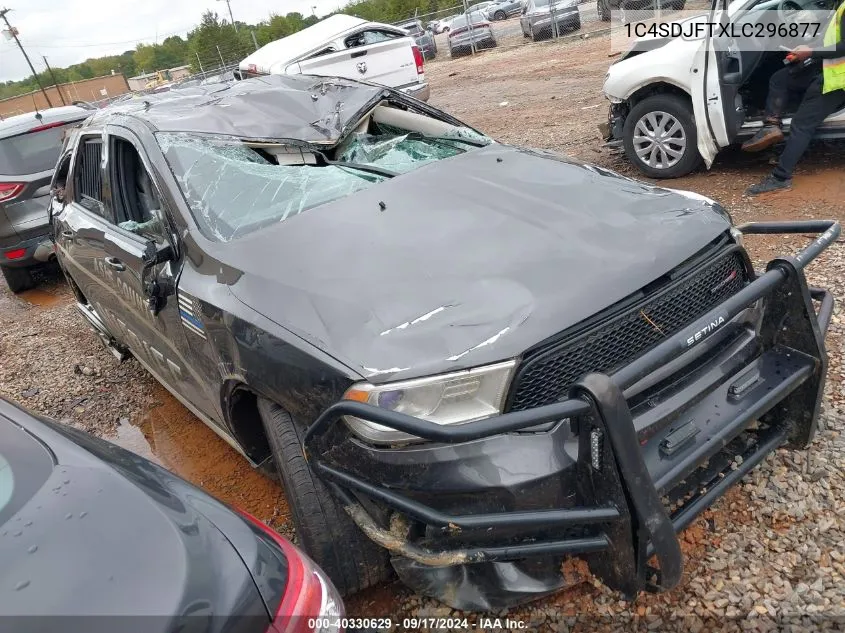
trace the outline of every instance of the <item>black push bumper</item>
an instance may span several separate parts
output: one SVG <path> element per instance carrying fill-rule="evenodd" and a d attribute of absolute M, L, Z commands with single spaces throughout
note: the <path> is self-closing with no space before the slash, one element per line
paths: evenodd
<path fill-rule="evenodd" d="M 304 444 L 312 469 L 327 481 L 357 525 L 374 541 L 417 566 L 438 569 L 472 564 L 580 555 L 603 582 L 631 597 L 644 590 L 663 591 L 679 584 L 683 558 L 676 534 L 783 443 L 795 448 L 806 447 L 815 434 L 828 362 L 823 339 L 832 314 L 833 298 L 826 290 L 809 288 L 802 270 L 840 235 L 840 224 L 830 221 L 752 223 L 738 227 L 744 233 L 821 233 L 795 257 L 779 257 L 768 264 L 766 271 L 716 308 L 610 376 L 590 373 L 573 385 L 566 401 L 455 426 L 445 426 L 357 402 L 343 401 L 328 408 L 306 432 Z M 517 432 L 546 423 L 567 421 L 578 438 L 573 480 L 565 482 L 573 491 L 574 503 L 565 506 L 500 512 L 446 513 L 398 491 L 398 487 L 362 474 L 331 450 L 333 424 L 346 414 L 445 445 L 456 445 Z M 644 439 L 623 392 L 705 341 L 754 304 L 760 307 L 760 321 L 756 336 L 757 353 L 735 375 L 691 405 L 695 417 L 663 430 L 659 436 Z M 378 510 L 385 507 L 395 511 L 389 529 L 384 525 L 391 519 Z M 408 524 L 395 517 L 406 517 L 418 525 L 413 531 Z M 722 455 L 731 446 L 733 455 L 726 463 Z"/>

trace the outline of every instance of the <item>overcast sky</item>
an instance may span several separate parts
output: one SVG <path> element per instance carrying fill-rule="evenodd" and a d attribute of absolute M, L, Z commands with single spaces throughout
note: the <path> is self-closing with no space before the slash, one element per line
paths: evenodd
<path fill-rule="evenodd" d="M 228 10 L 223 0 L 59 0 L 4 0 L 11 9 L 7 17 L 18 30 L 21 41 L 38 71 L 45 70 L 42 54 L 54 67 L 64 67 L 92 57 L 119 53 L 134 48 L 138 42 L 151 43 L 174 34 L 184 35 L 198 23 L 204 10 L 209 9 L 228 19 Z M 316 4 L 318 16 L 329 13 L 346 3 L 342 0 L 230 0 L 235 20 L 254 23 L 266 18 L 272 13 L 283 14 L 296 11 L 308 16 Z M 31 74 L 22 55 L 13 42 L 0 37 L 0 81 L 21 79 Z"/>

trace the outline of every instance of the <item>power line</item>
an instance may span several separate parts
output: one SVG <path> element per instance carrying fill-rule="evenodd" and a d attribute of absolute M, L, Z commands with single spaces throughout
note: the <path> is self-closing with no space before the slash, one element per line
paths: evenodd
<path fill-rule="evenodd" d="M 5 8 L 0 11 L 0 16 L 6 24 L 8 31 L 15 41 L 31 70 L 36 82 L 45 98 L 49 107 L 54 107 L 49 97 L 40 81 L 32 63 L 21 43 L 17 35 L 17 31 L 9 22 L 7 15 L 11 9 Z"/>
<path fill-rule="evenodd" d="M 80 43 L 61 43 L 54 40 L 49 44 L 40 44 L 30 42 L 30 45 L 39 48 L 92 48 L 104 46 L 108 46 L 137 43 L 146 40 L 154 41 L 157 37 L 154 35 L 152 36 L 145 36 L 128 40 L 113 42 L 88 43 L 84 44 Z M 197 25 L 194 25 L 165 34 L 160 34 L 157 36 L 166 38 L 175 35 L 186 34 L 195 29 Z"/>

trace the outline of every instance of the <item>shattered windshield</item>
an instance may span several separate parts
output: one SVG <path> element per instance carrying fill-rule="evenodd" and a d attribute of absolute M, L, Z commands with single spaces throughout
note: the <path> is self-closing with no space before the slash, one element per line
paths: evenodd
<path fill-rule="evenodd" d="M 491 139 L 469 128 L 461 127 L 453 127 L 439 136 L 424 135 L 418 132 L 412 132 L 383 124 L 378 124 L 372 132 L 353 134 L 342 143 L 338 151 L 338 160 L 347 163 L 357 163 L 379 167 L 397 173 L 405 173 L 431 162 L 451 157 L 490 143 Z"/>
<path fill-rule="evenodd" d="M 226 242 L 270 224 L 282 221 L 309 209 L 369 187 L 385 179 L 383 175 L 336 166 L 305 164 L 315 156 L 307 152 L 294 154 L 299 163 L 279 164 L 281 158 L 273 155 L 274 148 L 253 147 L 237 138 L 193 135 L 181 133 L 159 133 L 157 137 L 166 159 L 202 232 L 210 238 Z"/>
<path fill-rule="evenodd" d="M 450 126 L 440 136 L 428 135 L 374 123 L 368 131 L 353 133 L 334 149 L 313 149 L 277 143 L 252 143 L 234 137 L 183 133 L 157 133 L 157 138 L 167 161 L 202 233 L 211 239 L 227 242 L 265 226 L 285 220 L 307 210 L 370 187 L 387 179 L 490 143 L 490 139 L 469 128 Z"/>

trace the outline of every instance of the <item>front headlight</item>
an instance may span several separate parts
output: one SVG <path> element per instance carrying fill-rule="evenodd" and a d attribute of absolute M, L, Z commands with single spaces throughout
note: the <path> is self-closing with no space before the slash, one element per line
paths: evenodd
<path fill-rule="evenodd" d="M 502 363 L 430 377 L 377 385 L 366 383 L 356 383 L 344 394 L 344 399 L 359 401 L 385 409 L 402 413 L 441 424 L 461 424 L 489 417 L 501 413 L 516 361 L 507 361 Z M 414 441 L 420 438 L 351 416 L 346 416 L 345 420 L 355 434 L 365 440 L 375 443 L 390 443 Z"/>

